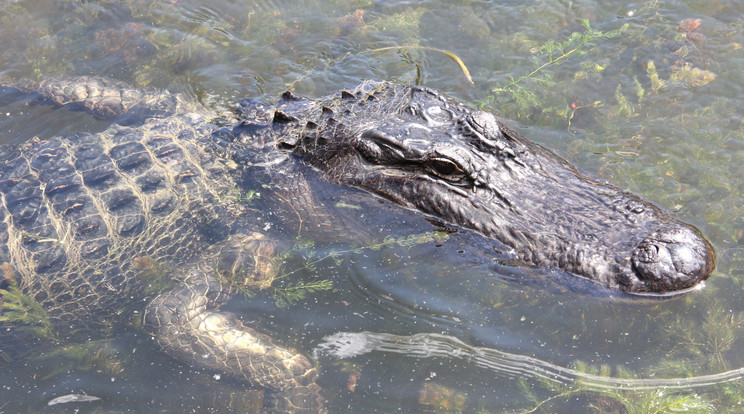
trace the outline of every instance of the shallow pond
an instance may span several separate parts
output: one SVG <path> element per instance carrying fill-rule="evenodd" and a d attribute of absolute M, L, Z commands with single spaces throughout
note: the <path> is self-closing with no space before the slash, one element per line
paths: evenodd
<path fill-rule="evenodd" d="M 418 215 L 387 204 L 355 214 L 368 215 L 381 237 L 364 248 L 301 245 L 287 265 L 294 278 L 284 284 L 332 282 L 334 291 L 306 289 L 304 297 L 269 295 L 235 299 L 228 306 L 244 320 L 309 355 L 315 351 L 329 412 L 373 412 L 588 413 L 741 412 L 744 399 L 744 327 L 744 128 L 740 115 L 744 110 L 744 3 L 734 0 L 622 2 L 560 1 L 246 1 L 111 1 L 93 2 L 23 0 L 0 2 L 0 80 L 95 75 L 186 93 L 228 120 L 241 97 L 270 100 L 288 89 L 299 95 L 318 97 L 371 78 L 427 85 L 505 118 L 528 138 L 556 152 L 587 172 L 643 195 L 699 228 L 716 249 L 717 267 L 704 289 L 670 300 L 616 300 L 579 289 L 569 289 L 532 270 L 493 262 L 488 242 L 465 231 L 447 235 Z M 0 362 L 0 412 L 251 412 L 261 409 L 263 394 L 225 376 L 186 366 L 162 354 L 150 337 L 133 323 L 87 342 L 53 344 L 41 339 L 15 345 Z M 0 144 L 81 131 L 100 131 L 109 125 L 83 114 L 30 104 L 17 96 L 0 96 Z M 341 332 L 356 333 L 342 340 L 365 341 L 374 351 L 344 358 L 323 351 L 324 338 Z M 56 404 L 55 398 L 72 394 L 93 396 Z M 121 320 L 137 319 L 128 309 Z"/>

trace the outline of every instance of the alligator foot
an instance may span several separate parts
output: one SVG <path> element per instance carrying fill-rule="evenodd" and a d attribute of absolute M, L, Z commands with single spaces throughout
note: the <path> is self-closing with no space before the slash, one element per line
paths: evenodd
<path fill-rule="evenodd" d="M 144 317 L 144 324 L 154 335 L 157 341 L 168 354 L 180 360 L 205 368 L 217 370 L 246 381 L 254 385 L 276 391 L 271 406 L 271 412 L 325 412 L 324 403 L 316 380 L 318 373 L 312 361 L 296 351 L 274 343 L 272 338 L 244 325 L 234 313 L 219 311 L 220 306 L 227 301 L 238 288 L 260 288 L 270 286 L 276 272 L 271 260 L 275 249 L 275 244 L 257 232 L 250 235 L 236 235 L 209 249 L 204 259 L 190 267 L 176 287 L 161 294 L 147 306 Z"/>

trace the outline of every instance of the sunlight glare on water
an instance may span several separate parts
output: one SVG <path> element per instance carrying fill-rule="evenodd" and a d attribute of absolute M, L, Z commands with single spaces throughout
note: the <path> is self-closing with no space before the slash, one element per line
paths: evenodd
<path fill-rule="evenodd" d="M 473 107 L 493 112 L 530 139 L 554 151 L 590 175 L 638 193 L 700 229 L 717 251 L 716 270 L 703 288 L 674 299 L 621 300 L 552 282 L 546 273 L 523 268 L 494 255 L 494 245 L 466 232 L 431 238 L 440 229 L 417 214 L 385 203 L 345 205 L 387 241 L 375 246 L 304 246 L 290 263 L 301 280 L 331 279 L 336 290 L 314 292 L 283 307 L 268 295 L 236 299 L 228 306 L 246 322 L 309 355 L 325 340 L 364 333 L 379 345 L 340 357 L 316 352 L 329 412 L 650 412 L 663 405 L 674 411 L 736 413 L 744 396 L 739 370 L 744 366 L 744 220 L 744 146 L 742 61 L 744 3 L 735 0 L 622 2 L 514 1 L 213 1 L 206 5 L 192 0 L 104 2 L 20 0 L 0 3 L 0 81 L 96 75 L 179 92 L 204 104 L 218 121 L 235 121 L 233 109 L 245 96 L 270 103 L 286 90 L 316 98 L 372 78 L 418 84 L 438 89 Z M 136 321 L 142 309 L 121 311 L 121 325 L 83 344 L 58 343 L 23 336 L 25 342 L 0 341 L 0 412 L 256 412 L 266 394 L 225 375 L 189 367 L 164 355 Z M 75 111 L 58 111 L 17 93 L 0 93 L 0 143 L 18 144 L 32 139 L 103 130 L 110 124 Z M 308 258 L 328 258 L 307 267 Z M 345 192 L 325 196 L 335 202 Z"/>

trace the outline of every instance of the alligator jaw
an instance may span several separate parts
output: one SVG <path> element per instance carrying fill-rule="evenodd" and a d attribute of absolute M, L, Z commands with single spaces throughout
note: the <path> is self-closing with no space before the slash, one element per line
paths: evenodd
<path fill-rule="evenodd" d="M 367 82 L 341 97 L 330 97 L 316 105 L 324 110 L 310 119 L 314 127 L 312 132 L 300 131 L 301 137 L 292 148 L 293 154 L 323 172 L 333 181 L 367 190 L 408 208 L 420 211 L 448 223 L 471 229 L 511 247 L 521 262 L 527 265 L 560 270 L 593 280 L 614 289 L 635 294 L 662 294 L 688 290 L 706 279 L 714 268 L 715 255 L 710 245 L 695 228 L 681 222 L 651 203 L 614 185 L 587 177 L 566 161 L 501 124 L 492 114 L 472 110 L 433 90 L 381 82 Z M 291 117 L 293 112 L 289 103 L 281 109 Z M 308 114 L 305 103 L 298 111 L 302 116 Z M 308 122 L 297 115 L 300 127 Z"/>

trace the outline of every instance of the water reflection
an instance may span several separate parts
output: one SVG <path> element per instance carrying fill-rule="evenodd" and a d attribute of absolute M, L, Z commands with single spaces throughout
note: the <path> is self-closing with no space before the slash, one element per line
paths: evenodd
<path fill-rule="evenodd" d="M 527 411 L 565 390 L 542 385 L 539 375 L 611 389 L 641 387 L 680 388 L 679 394 L 623 395 L 625 405 L 637 408 L 670 401 L 685 409 L 683 395 L 699 391 L 704 401 L 716 401 L 721 412 L 735 412 L 744 392 L 740 376 L 743 303 L 741 297 L 744 262 L 742 210 L 744 142 L 741 121 L 741 1 L 656 1 L 634 4 L 614 1 L 597 4 L 559 2 L 332 2 L 317 1 L 211 2 L 209 7 L 189 1 L 137 2 L 16 1 L 0 3 L 0 31 L 5 45 L 0 52 L 0 76 L 6 79 L 63 77 L 90 73 L 170 89 L 193 96 L 226 118 L 240 97 L 272 98 L 287 88 L 316 97 L 367 78 L 421 82 L 520 122 L 526 136 L 554 150 L 593 174 L 631 188 L 676 212 L 711 238 L 719 256 L 718 269 L 704 291 L 669 301 L 624 302 L 524 281 L 529 271 L 493 261 L 492 248 L 458 233 L 446 242 L 346 254 L 339 263 L 325 262 L 301 277 L 330 277 L 338 290 L 315 295 L 284 309 L 267 297 L 236 301 L 230 305 L 245 321 L 275 333 L 307 353 L 327 336 L 346 331 L 383 344 L 385 351 L 347 362 L 321 357 L 331 410 L 342 413 L 349 405 L 361 412 L 428 409 L 446 411 L 446 398 L 431 406 L 421 402 L 422 384 L 438 383 L 455 396 L 468 392 L 465 405 L 450 405 L 466 411 Z M 119 411 L 251 410 L 264 397 L 227 378 L 190 368 L 164 357 L 146 334 L 129 328 L 112 333 L 112 344 L 78 353 L 54 353 L 57 346 L 30 341 L 23 357 L 3 363 L 0 412 L 80 409 Z M 106 128 L 84 114 L 56 111 L 15 96 L 1 96 L 0 127 L 3 144 Z M 519 84 L 534 93 L 535 103 L 526 106 L 514 96 L 492 94 L 493 90 L 547 62 L 543 46 L 585 31 L 576 19 L 588 19 L 593 29 L 606 33 L 629 24 L 627 31 L 611 40 L 597 39 L 572 58 L 546 66 L 545 77 Z M 471 88 L 448 56 L 420 49 L 398 49 L 376 53 L 369 51 L 399 45 L 418 45 L 450 50 L 468 66 L 477 87 Z M 622 381 L 568 369 L 583 364 L 617 375 L 617 366 L 627 366 L 638 379 Z M 419 218 L 414 224 L 380 229 L 399 237 L 437 230 Z M 89 394 L 102 400 L 46 406 L 56 396 Z M 435 353 L 433 360 L 401 357 L 420 352 Z M 112 370 L 103 362 L 109 355 L 124 360 Z M 414 220 L 415 214 L 388 212 L 391 218 Z M 367 331 L 396 333 L 399 337 L 367 335 Z M 666 381 L 651 375 L 690 379 Z M 492 369 L 503 369 L 506 375 L 490 375 Z M 50 360 L 35 359 L 41 354 L 53 355 Z"/>

